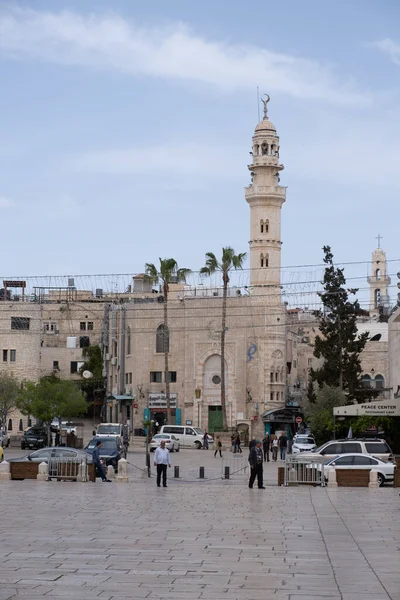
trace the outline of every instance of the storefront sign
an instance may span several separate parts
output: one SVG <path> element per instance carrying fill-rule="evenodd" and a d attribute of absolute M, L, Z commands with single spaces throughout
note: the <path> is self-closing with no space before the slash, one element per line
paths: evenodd
<path fill-rule="evenodd" d="M 400 402 L 395 400 L 384 401 L 380 401 L 362 404 L 356 404 L 343 406 L 334 408 L 334 415 L 337 416 L 400 416 Z"/>
<path fill-rule="evenodd" d="M 148 393 L 149 405 L 148 403 L 150 409 L 167 408 L 167 402 L 165 393 Z M 177 402 L 177 394 L 173 392 L 170 396 L 170 408 L 176 408 Z"/>

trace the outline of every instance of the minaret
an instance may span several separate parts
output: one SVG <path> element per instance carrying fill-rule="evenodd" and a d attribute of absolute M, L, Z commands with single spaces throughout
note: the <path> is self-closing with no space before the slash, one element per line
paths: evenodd
<path fill-rule="evenodd" d="M 373 251 L 372 256 L 372 271 L 368 281 L 370 288 L 370 315 L 379 315 L 379 307 L 389 307 L 389 300 L 388 287 L 391 281 L 390 277 L 387 274 L 387 264 L 386 253 L 380 246 L 381 235 L 378 235 L 378 248 Z"/>
<path fill-rule="evenodd" d="M 245 197 L 250 207 L 250 239 L 249 243 L 250 257 L 250 285 L 252 294 L 267 294 L 266 287 L 280 287 L 281 247 L 281 208 L 286 198 L 286 187 L 279 185 L 279 173 L 284 167 L 279 162 L 279 139 L 274 125 L 267 119 L 267 105 L 270 99 L 266 94 L 266 99 L 262 101 L 264 105 L 264 116 L 262 121 L 256 126 L 253 138 L 252 157 L 252 164 L 248 166 L 253 181 L 245 190 Z"/>

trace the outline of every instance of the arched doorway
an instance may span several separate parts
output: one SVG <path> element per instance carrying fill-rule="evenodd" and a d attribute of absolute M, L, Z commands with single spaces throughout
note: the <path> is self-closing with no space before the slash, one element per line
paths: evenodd
<path fill-rule="evenodd" d="M 203 418 L 203 424 L 211 434 L 215 431 L 221 431 L 223 426 L 221 399 L 221 356 L 218 354 L 213 354 L 205 360 L 203 367 L 203 380 L 202 384 L 203 394 L 203 403 L 206 413 Z M 225 360 L 225 381 L 226 391 L 228 388 L 228 369 Z M 229 410 L 228 403 L 227 403 L 227 414 Z M 226 416 L 229 420 L 229 415 Z"/>

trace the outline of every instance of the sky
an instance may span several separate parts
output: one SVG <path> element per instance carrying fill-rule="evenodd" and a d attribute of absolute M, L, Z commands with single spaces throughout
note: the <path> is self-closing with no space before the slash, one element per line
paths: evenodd
<path fill-rule="evenodd" d="M 174 257 L 180 266 L 198 270 L 204 263 L 205 251 L 219 253 L 222 246 L 231 245 L 238 253 L 248 250 L 249 212 L 243 190 L 250 182 L 248 168 L 251 139 L 258 120 L 257 91 L 270 94 L 269 115 L 280 136 L 280 158 L 285 167 L 280 182 L 287 187 L 287 200 L 282 211 L 282 265 L 321 264 L 323 244 L 331 246 L 337 262 L 369 261 L 379 233 L 391 263 L 389 271 L 399 270 L 400 121 L 398 114 L 400 91 L 400 3 L 396 0 L 352 0 L 330 3 L 317 0 L 245 1 L 129 0 L 40 0 L 0 2 L 0 216 L 3 253 L 0 272 L 7 276 L 95 273 L 142 273 L 145 262 L 157 262 L 158 257 Z M 365 274 L 367 266 L 361 265 L 358 273 Z"/>

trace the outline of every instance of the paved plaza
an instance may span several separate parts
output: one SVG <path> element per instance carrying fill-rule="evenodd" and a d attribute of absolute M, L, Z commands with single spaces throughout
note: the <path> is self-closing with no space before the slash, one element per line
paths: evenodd
<path fill-rule="evenodd" d="M 135 599 L 274 600 L 400 600 L 400 500 L 397 489 L 389 488 L 377 489 L 277 488 L 276 484 L 276 465 L 267 465 L 266 490 L 247 489 L 245 476 L 240 475 L 227 482 L 220 480 L 221 464 L 211 453 L 186 450 L 172 456 L 174 464 L 180 464 L 182 480 L 173 480 L 171 468 L 167 489 L 156 488 L 154 476 L 150 480 L 132 465 L 144 466 L 142 449 L 129 453 L 130 484 L 76 483 L 23 481 L 0 482 L 1 509 L 0 600 L 46 598 L 84 600 L 131 600 Z M 198 480 L 198 465 L 205 466 L 207 480 Z"/>

